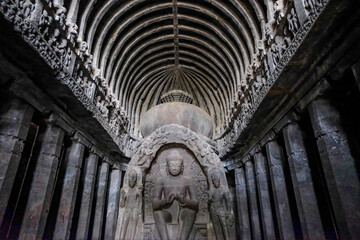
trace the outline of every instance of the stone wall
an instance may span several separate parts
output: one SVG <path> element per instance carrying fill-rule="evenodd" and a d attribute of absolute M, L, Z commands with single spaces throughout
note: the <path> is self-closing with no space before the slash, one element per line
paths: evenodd
<path fill-rule="evenodd" d="M 228 170 L 233 171 L 235 175 L 239 228 L 241 239 L 260 239 L 264 237 L 268 239 L 278 238 L 283 239 L 357 239 L 360 235 L 359 228 L 360 209 L 358 205 L 360 188 L 359 167 L 358 162 L 360 150 L 359 128 L 358 123 L 360 115 L 356 109 L 360 106 L 359 89 L 357 85 L 356 64 L 345 72 L 337 81 L 324 79 L 305 96 L 300 103 L 273 127 L 264 138 L 260 141 L 244 156 L 225 163 Z"/>

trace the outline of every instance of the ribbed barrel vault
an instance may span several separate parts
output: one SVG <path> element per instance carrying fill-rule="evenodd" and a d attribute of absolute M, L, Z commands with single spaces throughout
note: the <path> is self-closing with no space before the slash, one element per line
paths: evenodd
<path fill-rule="evenodd" d="M 219 131 L 226 122 L 239 85 L 245 76 L 246 67 L 252 63 L 254 55 L 258 54 L 257 43 L 264 37 L 267 11 L 267 1 L 259 0 L 229 0 L 225 1 L 207 0 L 158 0 L 154 1 L 136 0 L 74 0 L 65 2 L 65 7 L 69 10 L 68 19 L 78 25 L 79 39 L 88 42 L 88 52 L 93 55 L 93 64 L 100 70 L 110 89 L 120 101 L 130 118 L 133 133 L 138 133 L 138 126 L 141 115 L 151 107 L 159 103 L 161 95 L 171 90 L 177 89 L 185 91 L 194 96 L 194 104 L 202 108 L 210 114 Z"/>

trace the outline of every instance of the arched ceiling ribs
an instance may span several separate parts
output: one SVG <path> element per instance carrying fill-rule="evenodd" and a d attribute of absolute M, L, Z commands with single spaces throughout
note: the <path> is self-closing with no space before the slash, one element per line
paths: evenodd
<path fill-rule="evenodd" d="M 122 93 L 127 91 L 128 81 L 126 81 L 122 78 L 124 71 L 126 68 L 139 52 L 143 50 L 153 44 L 157 44 L 161 41 L 171 40 L 173 36 L 172 34 L 168 34 L 168 35 L 161 36 L 153 39 L 140 45 L 133 51 L 131 53 L 126 59 L 122 58 L 121 57 L 118 63 L 117 63 L 115 68 L 113 72 L 113 77 L 112 75 L 114 82 L 117 78 L 118 80 L 116 86 L 116 90 L 120 90 L 119 93 L 120 93 L 119 98 L 121 101 L 125 101 L 124 96 L 122 96 Z M 125 59 L 125 62 L 121 69 L 120 73 L 116 74 L 120 69 L 121 64 Z M 121 82 L 121 87 L 120 84 L 120 80 Z M 125 87 L 124 85 L 125 82 Z"/>
<path fill-rule="evenodd" d="M 244 43 L 242 39 L 232 25 L 219 15 L 218 15 L 214 13 L 210 10 L 194 4 L 184 3 L 180 3 L 179 1 L 178 6 L 181 7 L 185 8 L 195 11 L 194 15 L 196 15 L 196 13 L 203 13 L 207 16 L 218 22 L 222 27 L 228 31 L 237 44 L 244 58 L 245 64 L 246 65 L 250 64 L 249 63 L 250 56 L 254 51 L 253 52 L 254 47 L 251 42 L 251 40 L 248 35 L 248 33 L 245 34 L 246 42 L 247 44 Z"/>
<path fill-rule="evenodd" d="M 220 107 L 219 111 L 222 113 L 226 112 L 226 103 L 223 97 L 223 95 L 218 93 L 218 91 L 222 91 L 215 85 L 214 85 L 213 81 L 207 81 L 212 79 L 210 77 L 206 72 L 201 71 L 203 70 L 201 69 L 196 68 L 192 67 L 188 67 L 187 65 L 186 69 L 189 69 L 193 71 L 187 71 L 187 74 L 192 77 L 195 81 L 199 81 L 200 84 L 208 86 L 208 88 L 205 92 L 206 94 L 210 93 L 214 93 L 210 99 L 214 99 L 213 100 L 218 102 L 218 104 Z M 211 90 L 216 90 L 214 91 Z"/>
<path fill-rule="evenodd" d="M 117 56 L 119 52 L 123 46 L 125 42 L 129 41 L 134 36 L 141 30 L 146 31 L 148 27 L 150 27 L 152 24 L 171 19 L 173 15 L 169 14 L 153 18 L 144 23 L 143 21 L 139 23 L 123 36 L 120 40 L 116 45 L 115 50 L 113 47 L 117 39 L 116 37 L 122 34 L 121 33 L 122 28 L 117 28 L 109 39 L 107 43 L 105 44 L 106 48 L 105 49 L 102 53 L 101 63 L 100 65 L 101 69 L 107 69 L 105 77 L 109 76 L 109 72 L 112 69 L 108 67 L 110 62 L 111 65 L 114 56 Z M 107 64 L 106 66 L 104 65 Z"/>
<path fill-rule="evenodd" d="M 199 49 L 192 48 L 194 47 L 190 45 L 180 45 L 182 46 L 182 50 L 180 50 L 180 53 L 184 53 L 185 55 L 187 54 L 193 56 L 194 58 L 198 57 L 202 59 L 203 61 L 207 61 L 206 58 L 208 58 L 213 66 L 219 70 L 222 74 L 226 75 L 225 78 L 228 79 L 234 79 L 235 77 L 229 69 L 218 59 L 212 54 L 206 51 Z"/>
<path fill-rule="evenodd" d="M 173 77 L 172 71 L 163 71 L 155 78 L 150 79 L 150 81 L 146 86 L 142 85 L 137 89 L 138 93 L 139 94 L 132 94 L 129 102 L 131 102 L 130 106 L 132 106 L 132 110 L 131 112 L 134 117 L 134 123 L 135 125 L 139 125 L 140 121 L 141 112 L 140 110 L 143 104 L 146 104 L 143 99 L 150 93 L 155 90 L 154 85 L 164 82 L 171 77 Z"/>
<path fill-rule="evenodd" d="M 100 34 L 99 32 L 97 40 L 94 46 L 94 64 L 96 64 L 97 65 L 100 52 L 101 49 L 106 36 L 107 36 L 108 32 L 118 19 L 121 16 L 122 12 L 118 12 L 118 14 L 116 14 L 108 21 L 106 23 L 102 28 Z M 150 14 L 153 12 L 171 7 L 171 4 L 160 4 L 147 8 L 146 8 L 140 11 L 127 15 L 123 22 L 119 25 L 117 29 L 122 29 L 126 28 L 129 24 L 144 16 L 145 15 Z M 110 41 L 114 39 L 119 34 L 115 31 Z"/>
<path fill-rule="evenodd" d="M 81 13 L 80 11 L 81 16 L 79 26 L 78 34 L 79 39 L 84 40 L 84 37 L 87 25 L 90 22 L 88 22 L 90 14 L 91 13 L 93 9 L 95 4 L 96 4 L 97 0 L 90 0 L 88 1 L 87 1 L 85 9 L 81 15 Z"/>
<path fill-rule="evenodd" d="M 189 83 L 189 89 L 190 87 L 193 92 L 197 92 L 197 89 L 201 89 L 200 94 L 195 95 L 200 107 L 201 107 L 207 111 L 211 116 L 215 116 L 216 114 L 215 108 L 213 104 L 209 104 L 205 103 L 210 100 L 214 102 L 217 104 L 211 97 L 207 97 L 205 96 L 211 94 L 211 92 L 207 92 L 206 89 L 208 89 L 208 87 L 205 88 L 206 84 L 200 84 L 202 83 L 197 81 L 197 78 L 193 78 L 192 76 L 189 76 L 188 71 L 187 69 L 182 69 L 181 74 L 182 78 L 186 80 L 185 82 L 192 83 L 191 86 Z M 218 113 L 216 119 L 219 120 L 220 118 Z M 219 106 L 217 110 L 220 110 Z"/>
<path fill-rule="evenodd" d="M 201 90 L 199 95 L 202 103 L 204 105 L 207 106 L 207 113 L 208 111 L 211 117 L 212 117 L 215 124 L 221 124 L 222 122 L 222 112 L 221 110 L 222 108 L 220 104 L 221 100 L 220 100 L 218 95 L 214 94 L 210 87 L 206 83 L 201 81 L 202 77 L 201 75 L 193 72 L 185 68 L 184 73 L 184 77 L 192 82 L 196 88 Z M 202 106 L 202 109 L 206 107 Z"/>
<path fill-rule="evenodd" d="M 153 63 L 155 63 L 164 59 L 169 59 L 173 61 L 174 59 L 173 52 L 171 51 L 167 51 L 165 52 L 161 52 L 155 55 L 150 55 L 150 57 L 138 64 L 137 65 L 133 64 L 132 65 L 131 67 L 135 67 L 135 68 L 127 72 L 125 76 L 124 75 L 124 79 L 128 79 L 131 81 L 137 77 L 135 76 L 137 76 L 142 73 L 144 69 L 149 68 L 146 66 L 153 65 Z"/>
<path fill-rule="evenodd" d="M 210 51 L 214 51 L 216 54 L 217 52 L 213 46 L 208 44 L 204 41 L 197 38 L 192 37 L 188 36 L 187 36 L 180 34 L 180 37 L 183 39 L 189 40 L 189 41 L 200 44 L 201 46 L 206 48 Z M 225 80 L 220 81 L 220 79 L 216 79 L 219 81 L 213 83 L 217 85 L 217 87 L 223 88 L 225 85 L 227 91 L 230 92 L 231 90 L 227 84 Z M 198 63 L 193 63 L 196 64 Z"/>
<path fill-rule="evenodd" d="M 100 26 L 99 28 L 100 22 L 104 16 L 109 10 L 113 4 L 114 4 L 118 1 L 116 0 L 107 0 L 103 6 L 97 13 L 93 20 L 88 32 L 87 37 L 87 42 L 89 46 L 89 50 L 91 51 L 93 44 L 92 44 L 95 37 L 95 32 L 99 31 L 102 32 L 107 32 L 109 25 L 111 26 L 112 24 L 124 14 L 127 13 L 127 14 L 131 13 L 131 8 L 135 6 L 136 6 L 142 2 L 144 2 L 147 0 L 132 0 L 130 1 L 126 4 L 117 9 L 114 14 L 112 14 L 110 19 L 108 20 L 106 25 L 104 26 Z M 102 38 L 103 36 L 102 34 L 98 34 L 99 38 Z"/>
<path fill-rule="evenodd" d="M 134 101 L 136 104 L 137 102 L 137 108 L 139 108 L 139 103 L 138 99 L 145 99 L 142 103 L 139 116 L 140 116 L 140 120 L 142 114 L 152 107 L 152 99 L 154 96 L 157 100 L 155 92 L 156 93 L 160 94 L 166 85 L 171 81 L 170 78 L 173 77 L 172 70 L 168 70 L 164 75 L 159 81 L 153 81 L 153 85 L 148 87 L 144 85 L 140 87 L 143 89 L 139 90 L 142 92 L 141 96 L 137 95 Z"/>
<path fill-rule="evenodd" d="M 231 18 L 243 34 L 244 34 L 247 44 L 250 45 L 249 48 L 251 53 L 255 53 L 255 48 L 256 44 L 260 39 L 260 35 L 258 30 L 257 32 L 257 28 L 252 18 L 247 15 L 248 14 L 243 15 L 247 21 L 247 27 L 244 23 L 239 17 L 232 9 L 227 7 L 224 3 L 228 1 L 220 1 L 206 0 L 206 2 L 208 2 L 213 5 L 217 8 L 221 10 L 224 14 Z M 247 28 L 249 28 L 250 29 L 251 33 L 248 32 Z"/>
<path fill-rule="evenodd" d="M 257 26 L 255 18 L 256 19 L 258 20 L 258 25 L 260 25 L 260 29 L 256 27 L 256 32 L 257 30 L 260 37 L 261 38 L 257 40 L 259 40 L 263 38 L 263 33 L 265 33 L 265 17 L 262 9 L 260 5 L 258 0 L 251 0 L 249 1 L 252 7 L 253 7 L 253 11 L 256 13 L 256 17 L 251 15 L 250 13 L 250 9 L 244 4 L 244 1 L 234 0 L 230 0 L 230 1 L 247 20 L 247 22 L 253 23 L 251 24 Z"/>
<path fill-rule="evenodd" d="M 178 27 L 182 30 L 185 30 L 190 31 L 203 36 L 207 38 L 222 48 L 219 49 L 223 52 L 219 52 L 219 57 L 215 61 L 220 64 L 224 67 L 226 67 L 230 74 L 233 80 L 236 80 L 236 77 L 239 77 L 239 70 L 237 64 L 236 66 L 236 61 L 230 53 L 230 52 L 227 46 L 223 44 L 216 38 L 212 35 L 207 33 L 207 32 L 194 28 L 186 26 L 181 25 Z M 208 57 L 214 58 L 215 56 L 209 54 L 205 51 L 202 49 L 193 47 L 192 45 L 188 44 L 183 44 L 183 43 L 179 45 L 181 46 L 191 48 L 194 50 L 198 51 L 205 55 L 208 55 Z M 233 74 L 237 72 L 236 76 Z"/>
<path fill-rule="evenodd" d="M 167 49 L 169 49 L 173 50 L 173 44 L 171 43 L 166 43 L 168 44 L 164 44 L 152 47 L 150 50 L 144 52 L 136 58 L 136 60 L 131 62 L 130 66 L 127 68 L 126 68 L 125 72 L 126 74 L 131 71 L 132 71 L 132 68 L 142 62 L 145 61 L 144 58 L 151 56 L 156 53 L 159 52 L 167 51 Z M 113 81 L 111 83 L 111 87 L 114 88 L 116 87 L 114 86 L 113 85 L 117 82 Z M 112 65 L 115 64 L 115 60 L 114 59 L 111 63 Z M 112 74 L 115 71 L 111 71 Z M 110 75 L 109 79 L 112 79 Z M 126 77 L 128 76 L 124 74 L 125 76 Z M 124 78 L 126 79 L 128 78 Z"/>
<path fill-rule="evenodd" d="M 157 76 L 157 74 L 158 74 L 166 70 L 167 70 L 173 66 L 172 64 L 167 64 L 169 65 L 160 66 L 159 67 L 154 69 L 141 76 L 141 78 L 135 84 L 132 89 L 127 88 L 127 89 L 124 94 L 124 97 L 126 97 L 126 100 L 125 105 L 128 110 L 130 105 L 129 101 L 132 95 L 136 94 L 137 90 L 141 85 L 145 85 L 146 83 L 151 81 L 151 77 L 153 76 Z"/>
<path fill-rule="evenodd" d="M 221 84 L 222 81 L 220 76 L 217 76 L 215 72 L 211 68 L 207 67 L 202 63 L 197 62 L 187 58 L 180 57 L 180 61 L 187 65 L 188 64 L 195 65 L 198 71 L 199 69 L 205 75 L 206 71 L 207 72 L 206 76 L 208 76 L 203 80 L 213 80 L 211 81 L 215 87 L 216 88 L 220 90 L 222 94 L 220 95 L 228 108 L 229 106 L 229 102 L 227 98 L 225 97 L 227 96 L 229 92 L 229 88 L 227 86 L 225 90 L 225 88 L 223 84 Z"/>
<path fill-rule="evenodd" d="M 229 59 L 236 70 L 235 72 L 238 80 L 240 77 L 239 68 L 243 76 L 245 70 L 244 69 L 242 57 L 238 49 L 235 45 L 220 28 L 211 24 L 210 24 L 206 21 L 193 17 L 180 14 L 178 15 L 180 20 L 186 20 L 195 23 L 197 23 L 206 28 L 207 29 L 203 31 L 212 31 L 214 32 L 210 35 L 214 36 L 211 38 L 215 38 L 217 37 L 222 39 L 225 43 L 225 46 L 224 44 L 220 45 L 225 52 L 227 57 Z M 183 28 L 181 25 L 179 29 Z M 228 48 L 226 46 L 227 44 Z M 200 31 L 202 30 L 197 30 Z M 238 65 L 235 64 L 237 63 Z"/>
<path fill-rule="evenodd" d="M 101 70 L 101 75 L 130 118 L 131 128 L 134 134 L 138 134 L 138 127 L 142 114 L 150 108 L 159 103 L 162 95 L 171 90 L 177 89 L 185 91 L 193 96 L 195 104 L 207 111 L 213 119 L 216 128 L 227 125 L 229 114 L 239 87 L 254 59 L 254 55 L 259 55 L 258 43 L 265 37 L 265 26 L 272 11 L 267 11 L 271 4 L 263 0 L 159 0 L 155 1 L 143 0 L 74 0 L 67 4 L 69 11 L 66 21 L 75 21 L 79 27 L 78 32 L 78 40 L 85 40 L 88 45 L 88 53 L 93 56 L 92 67 Z"/>

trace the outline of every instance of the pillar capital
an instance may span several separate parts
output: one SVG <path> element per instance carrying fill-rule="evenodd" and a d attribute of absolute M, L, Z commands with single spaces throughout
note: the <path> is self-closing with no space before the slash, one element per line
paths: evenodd
<path fill-rule="evenodd" d="M 258 153 L 261 153 L 262 150 L 260 144 L 256 144 L 252 149 L 250 152 L 250 155 L 253 156 Z"/>
<path fill-rule="evenodd" d="M 113 161 L 106 155 L 102 158 L 102 161 L 110 165 L 111 167 L 113 165 Z"/>
<path fill-rule="evenodd" d="M 93 143 L 90 149 L 90 153 L 93 154 L 94 154 L 100 157 L 101 158 L 105 157 L 104 156 L 104 153 L 97 148 Z"/>
<path fill-rule="evenodd" d="M 128 165 L 127 163 L 119 163 L 119 166 L 122 171 L 127 171 Z"/>
<path fill-rule="evenodd" d="M 244 156 L 242 160 L 241 160 L 244 165 L 246 165 L 247 162 L 251 161 L 251 157 L 250 154 L 248 154 Z"/>
<path fill-rule="evenodd" d="M 275 125 L 273 129 L 277 135 L 285 126 L 296 123 L 300 118 L 298 114 L 293 111 L 291 111 L 282 119 Z"/>
<path fill-rule="evenodd" d="M 278 136 L 275 132 L 274 130 L 270 130 L 265 136 L 265 138 L 264 136 L 260 142 L 260 145 L 263 147 L 264 146 L 269 142 L 276 141 L 276 140 Z"/>
<path fill-rule="evenodd" d="M 85 137 L 84 136 L 83 134 L 78 131 L 76 131 L 74 135 L 71 138 L 72 141 L 74 142 L 78 142 L 85 146 L 87 148 L 91 148 L 92 143 Z"/>
<path fill-rule="evenodd" d="M 114 163 L 111 167 L 111 170 L 121 170 L 121 168 L 119 164 L 118 163 Z"/>
<path fill-rule="evenodd" d="M 303 112 L 309 104 L 317 98 L 326 95 L 327 90 L 331 88 L 330 84 L 326 78 L 322 78 L 310 91 L 310 92 L 305 95 L 300 101 L 295 108 L 297 112 Z"/>
<path fill-rule="evenodd" d="M 252 160 L 250 155 L 247 156 L 249 156 L 248 159 L 244 164 L 245 167 L 248 168 L 253 168 L 254 166 L 253 162 L 250 160 Z"/>
<path fill-rule="evenodd" d="M 67 134 L 72 135 L 73 135 L 74 131 L 75 131 L 73 127 L 67 122 L 69 121 L 64 120 L 62 117 L 55 113 L 52 113 L 49 118 L 44 121 L 49 125 L 54 125 L 58 126 L 64 130 Z"/>

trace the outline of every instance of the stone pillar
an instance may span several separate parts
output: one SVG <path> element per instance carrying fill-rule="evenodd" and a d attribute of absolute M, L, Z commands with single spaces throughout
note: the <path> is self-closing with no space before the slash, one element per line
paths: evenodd
<path fill-rule="evenodd" d="M 105 202 L 107 194 L 107 186 L 109 174 L 109 163 L 105 161 L 101 164 L 98 180 L 97 188 L 96 203 L 94 221 L 94 225 L 92 231 L 92 239 L 101 239 L 102 229 L 103 220 L 104 218 Z"/>
<path fill-rule="evenodd" d="M 72 221 L 76 199 L 78 191 L 78 187 L 80 179 L 82 164 L 84 156 L 85 145 L 89 146 L 91 144 L 82 136 L 77 132 L 74 137 L 71 138 L 72 144 L 67 151 L 65 160 L 66 168 L 62 186 L 61 197 L 57 216 L 54 233 L 54 239 L 58 239 L 60 240 L 69 238 Z"/>
<path fill-rule="evenodd" d="M 257 196 L 255 178 L 254 172 L 254 168 L 253 164 L 249 158 L 245 163 L 246 178 L 248 189 L 249 203 L 250 211 L 250 215 L 252 230 L 252 238 L 256 240 L 258 239 L 262 239 L 259 214 L 257 202 Z"/>
<path fill-rule="evenodd" d="M 243 240 L 250 240 L 251 238 L 250 218 L 249 213 L 248 205 L 248 201 L 245 176 L 244 167 L 239 168 L 235 169 L 235 175 L 237 203 L 238 215 L 240 226 L 239 225 L 240 231 L 240 238 Z"/>
<path fill-rule="evenodd" d="M 283 165 L 284 158 L 283 154 L 282 149 L 276 141 L 274 134 L 268 138 L 268 142 L 265 144 L 266 148 L 267 157 L 269 168 L 270 177 L 273 194 L 278 225 L 281 239 L 295 239 L 294 231 L 289 203 L 286 186 Z"/>
<path fill-rule="evenodd" d="M 103 154 L 99 153 L 94 146 L 93 146 L 88 157 L 86 158 L 85 163 L 84 184 L 81 202 L 80 209 L 78 224 L 76 235 L 76 239 L 80 240 L 84 239 L 88 239 L 89 227 L 91 212 L 94 195 L 95 186 L 96 182 L 96 176 L 99 156 L 103 157 Z"/>
<path fill-rule="evenodd" d="M 17 99 L 13 99 L 11 102 L 2 104 L 0 111 L 0 197 L 0 227 L 3 222 L 5 213 L 18 168 L 24 145 L 29 129 L 33 113 L 33 108 Z"/>
<path fill-rule="evenodd" d="M 264 233 L 264 239 L 275 239 L 275 232 L 271 204 L 269 189 L 269 184 L 267 176 L 267 167 L 266 160 L 259 145 L 255 150 L 254 159 L 256 176 L 260 207 L 260 209 L 262 220 L 262 225 Z"/>
<path fill-rule="evenodd" d="M 51 196 L 55 183 L 56 172 L 58 167 L 62 144 L 65 133 L 63 129 L 55 125 L 55 121 L 53 116 L 49 119 L 46 131 L 43 138 L 41 147 L 33 177 L 31 186 L 31 190 L 29 195 L 25 212 L 22 223 L 19 239 L 26 240 L 33 240 L 42 238 L 51 202 Z"/>
<path fill-rule="evenodd" d="M 359 61 L 352 66 L 352 71 L 358 87 L 360 91 L 360 61 Z"/>
<path fill-rule="evenodd" d="M 310 168 L 308 162 L 308 158 L 304 141 L 304 134 L 296 122 L 292 122 L 283 128 L 283 132 L 289 164 L 297 205 L 304 239 L 325 239 L 324 233 L 320 216 L 312 178 Z"/>
<path fill-rule="evenodd" d="M 104 239 L 114 239 L 115 237 L 116 226 L 117 216 L 119 209 L 120 191 L 122 172 L 121 170 L 117 168 L 113 168 L 111 172 L 109 190 L 108 189 L 107 210 L 106 217 L 105 230 L 105 234 Z"/>
<path fill-rule="evenodd" d="M 319 98 L 310 103 L 309 110 L 312 124 L 315 135 L 326 180 L 338 230 L 342 239 L 360 239 L 360 188 L 359 173 L 357 172 L 356 159 L 350 149 L 349 142 L 342 125 L 340 114 L 336 108 L 331 104 L 329 99 Z"/>

